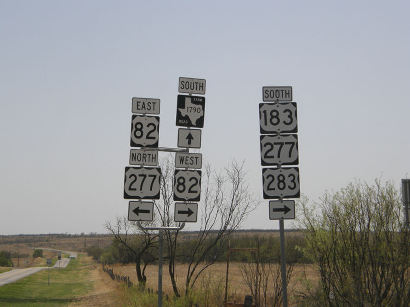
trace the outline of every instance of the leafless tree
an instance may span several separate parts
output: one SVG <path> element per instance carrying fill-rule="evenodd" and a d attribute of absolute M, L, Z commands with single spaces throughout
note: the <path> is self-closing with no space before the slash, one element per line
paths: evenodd
<path fill-rule="evenodd" d="M 241 264 L 240 268 L 243 280 L 251 293 L 256 307 L 281 306 L 283 298 L 282 293 L 282 281 L 281 276 L 280 263 L 274 263 L 271 261 L 263 261 L 260 254 L 259 241 L 258 242 L 257 252 L 252 254 L 252 259 L 253 261 Z M 286 270 L 287 278 L 287 283 L 288 285 L 292 275 L 294 266 L 293 263 L 289 263 Z"/>
<path fill-rule="evenodd" d="M 117 218 L 114 224 L 110 222 L 106 222 L 106 229 L 113 235 L 115 240 L 126 248 L 134 257 L 136 273 L 139 284 L 143 287 L 145 286 L 147 278 L 145 272 L 147 265 L 155 260 L 150 251 L 156 244 L 157 235 L 149 232 L 141 230 L 132 222 L 128 221 L 126 217 L 121 218 Z"/>
<path fill-rule="evenodd" d="M 202 177 L 202 191 L 199 214 L 200 218 L 199 230 L 190 235 L 191 246 L 186 255 L 188 266 L 185 276 L 185 295 L 191 291 L 201 274 L 222 255 L 223 251 L 218 247 L 229 237 L 234 230 L 238 229 L 245 218 L 257 205 L 250 193 L 245 178 L 244 163 L 233 162 L 221 173 L 216 173 L 209 165 L 205 167 Z M 174 167 L 172 161 L 166 160 L 162 166 L 162 203 L 158 203 L 157 209 L 163 224 L 167 226 L 174 224 L 172 211 L 173 199 L 173 185 Z M 168 269 L 175 296 L 180 296 L 180 290 L 176 282 L 175 270 L 178 241 L 181 235 L 180 231 L 166 231 L 166 238 L 168 246 Z"/>

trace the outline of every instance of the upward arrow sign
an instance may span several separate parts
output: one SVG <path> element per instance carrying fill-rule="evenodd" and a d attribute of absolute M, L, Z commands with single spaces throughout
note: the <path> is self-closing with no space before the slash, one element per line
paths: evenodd
<path fill-rule="evenodd" d="M 186 138 L 188 142 L 188 145 L 191 145 L 193 138 L 192 134 L 190 133 L 189 133 Z"/>

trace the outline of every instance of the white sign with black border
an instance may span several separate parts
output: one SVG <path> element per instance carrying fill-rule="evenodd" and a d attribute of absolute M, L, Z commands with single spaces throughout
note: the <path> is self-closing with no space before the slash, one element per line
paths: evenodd
<path fill-rule="evenodd" d="M 154 205 L 152 201 L 130 201 L 129 203 L 128 218 L 129 221 L 153 221 L 153 217 Z"/>
<path fill-rule="evenodd" d="M 271 220 L 288 219 L 295 219 L 295 201 L 293 200 L 272 200 L 274 201 L 269 201 L 269 219 Z"/>
<path fill-rule="evenodd" d="M 260 134 L 285 133 L 297 133 L 298 129 L 297 122 L 297 104 L 294 102 L 289 102 L 287 103 L 260 103 L 259 106 L 260 130 Z"/>
<path fill-rule="evenodd" d="M 292 101 L 292 86 L 264 86 L 262 89 L 262 94 L 263 100 L 264 102 L 283 101 Z"/>
<path fill-rule="evenodd" d="M 176 169 L 174 177 L 174 195 L 173 199 L 176 201 L 199 201 L 201 193 L 201 170 L 182 170 Z"/>
<path fill-rule="evenodd" d="M 280 168 L 266 168 L 262 169 L 263 189 L 263 198 L 266 199 L 295 198 L 299 198 L 300 194 L 299 167 L 282 167 Z"/>
<path fill-rule="evenodd" d="M 160 186 L 161 168 L 141 167 L 125 167 L 124 190 L 124 199 L 160 199 Z"/>
<path fill-rule="evenodd" d="M 176 202 L 175 204 L 174 219 L 175 222 L 197 222 L 198 207 L 198 203 L 186 203 Z"/>
<path fill-rule="evenodd" d="M 157 150 L 145 149 L 131 149 L 130 151 L 129 164 L 131 165 L 152 166 L 157 166 L 158 164 L 158 152 Z"/>
<path fill-rule="evenodd" d="M 179 77 L 178 92 L 181 93 L 197 94 L 201 95 L 205 95 L 206 89 L 206 80 L 204 79 L 191 78 L 183 77 Z"/>
<path fill-rule="evenodd" d="M 200 153 L 187 153 L 177 152 L 175 156 L 175 168 L 182 168 L 197 169 L 201 169 L 202 167 L 202 154 Z"/>
<path fill-rule="evenodd" d="M 177 146 L 181 148 L 200 148 L 201 146 L 201 130 L 199 129 L 193 129 L 179 128 L 178 131 L 178 137 Z"/>
<path fill-rule="evenodd" d="M 144 147 L 157 148 L 159 140 L 159 126 L 160 118 L 161 117 L 157 116 L 132 115 L 131 134 L 130 147 Z"/>
<path fill-rule="evenodd" d="M 299 164 L 298 155 L 298 139 L 297 135 L 289 134 L 291 135 L 260 135 L 261 162 L 262 166 L 285 165 L 295 165 Z"/>
<path fill-rule="evenodd" d="M 145 114 L 156 114 L 156 115 L 160 114 L 160 99 L 152 98 L 143 98 L 133 97 L 132 100 L 132 113 Z"/>

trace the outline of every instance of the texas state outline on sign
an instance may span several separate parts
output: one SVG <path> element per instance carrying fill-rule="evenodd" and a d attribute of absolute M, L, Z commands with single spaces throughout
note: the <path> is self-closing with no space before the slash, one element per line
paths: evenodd
<path fill-rule="evenodd" d="M 204 117 L 205 97 L 178 95 L 177 108 L 177 113 L 176 124 L 177 126 L 194 127 L 202 128 L 204 123 Z"/>

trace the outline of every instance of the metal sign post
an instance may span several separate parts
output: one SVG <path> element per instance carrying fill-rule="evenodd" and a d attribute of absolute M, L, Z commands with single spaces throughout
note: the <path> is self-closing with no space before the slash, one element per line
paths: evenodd
<path fill-rule="evenodd" d="M 263 196 L 264 199 L 274 199 L 269 204 L 269 220 L 279 220 L 280 236 L 280 252 L 283 306 L 288 307 L 287 290 L 287 279 L 285 249 L 284 219 L 295 219 L 295 201 L 288 198 L 299 198 L 300 196 L 299 164 L 299 160 L 297 116 L 297 106 L 293 99 L 293 91 L 291 86 L 264 86 L 262 89 L 262 98 L 264 102 L 259 104 L 261 164 L 262 168 Z M 282 167 L 282 165 L 290 165 L 287 167 Z"/>
<path fill-rule="evenodd" d="M 286 307 L 288 306 L 287 297 L 287 280 L 286 267 L 285 246 L 284 225 L 284 220 L 282 217 L 279 221 L 280 231 L 280 240 L 281 260 L 281 270 L 283 299 L 283 306 Z"/>
<path fill-rule="evenodd" d="M 205 97 L 201 96 L 192 96 L 192 94 L 204 95 L 206 88 L 206 79 L 185 78 L 181 77 L 179 80 L 178 93 L 186 93 L 190 95 L 178 95 L 177 102 L 176 125 L 186 127 L 178 129 L 178 137 L 177 148 L 159 147 L 160 99 L 132 97 L 132 109 L 130 146 L 139 148 L 131 148 L 130 153 L 129 164 L 134 166 L 125 167 L 124 186 L 124 199 L 135 199 L 129 202 L 128 213 L 128 221 L 137 221 L 137 226 L 144 232 L 158 229 L 159 245 L 158 270 L 158 306 L 162 307 L 162 291 L 163 239 L 163 231 L 179 231 L 183 229 L 186 222 L 197 222 L 198 204 L 191 201 L 200 201 L 201 183 L 202 153 L 189 153 L 189 148 L 201 148 L 201 130 L 192 128 L 203 128 L 204 123 Z M 159 151 L 179 153 L 175 158 L 175 168 L 173 189 L 174 193 L 174 200 L 180 200 L 185 202 L 175 204 L 174 222 L 180 223 L 178 227 L 143 227 L 140 221 L 154 221 L 154 202 L 145 200 L 161 199 L 161 169 L 158 165 L 158 155 Z"/>
<path fill-rule="evenodd" d="M 409 211 L 410 207 L 410 179 L 402 179 L 402 199 L 404 207 L 405 215 L 404 213 L 405 221 L 407 227 L 410 227 L 409 221 L 410 217 L 409 215 L 410 213 Z"/>
<path fill-rule="evenodd" d="M 158 307 L 162 307 L 162 295 L 163 297 L 162 288 L 162 278 L 163 274 L 162 270 L 163 264 L 163 231 L 166 230 L 172 230 L 179 231 L 183 229 L 186 223 L 182 223 L 179 227 L 168 227 L 164 226 L 160 227 L 143 227 L 139 221 L 138 220 L 137 225 L 142 231 L 157 230 L 159 231 L 159 247 L 158 268 Z"/>

